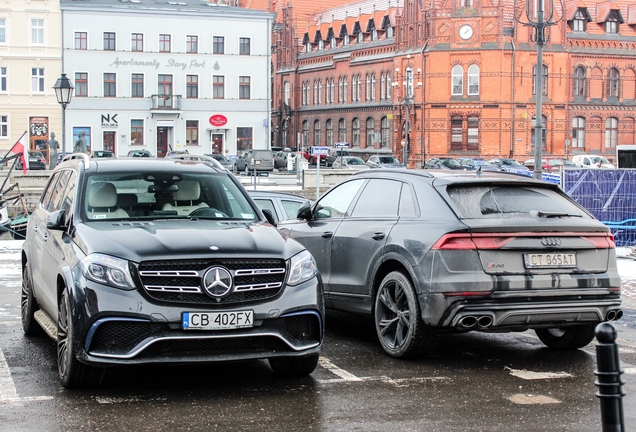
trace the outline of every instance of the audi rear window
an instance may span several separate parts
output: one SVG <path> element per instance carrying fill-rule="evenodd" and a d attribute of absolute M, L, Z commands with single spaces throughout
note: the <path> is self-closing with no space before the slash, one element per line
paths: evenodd
<path fill-rule="evenodd" d="M 447 191 L 458 214 L 461 219 L 503 218 L 529 217 L 590 217 L 578 205 L 556 191 L 551 189 L 533 186 L 493 185 L 460 185 L 448 187 Z"/>

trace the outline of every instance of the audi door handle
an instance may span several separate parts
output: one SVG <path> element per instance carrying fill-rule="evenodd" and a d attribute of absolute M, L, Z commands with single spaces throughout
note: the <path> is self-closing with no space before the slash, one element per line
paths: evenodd
<path fill-rule="evenodd" d="M 333 236 L 333 232 L 327 231 L 328 232 L 323 232 L 322 237 L 325 238 L 331 238 Z"/>
<path fill-rule="evenodd" d="M 373 233 L 372 238 L 375 240 L 380 240 L 384 238 L 386 233 L 378 232 L 374 234 Z"/>

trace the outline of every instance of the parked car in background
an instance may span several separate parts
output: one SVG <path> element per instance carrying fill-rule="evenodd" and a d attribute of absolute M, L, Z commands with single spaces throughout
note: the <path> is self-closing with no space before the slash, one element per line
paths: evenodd
<path fill-rule="evenodd" d="M 290 154 L 295 164 L 296 153 L 289 150 L 284 151 L 279 151 L 274 154 L 274 167 L 280 171 L 287 171 L 288 165 L 288 158 Z"/>
<path fill-rule="evenodd" d="M 332 165 L 333 169 L 339 169 L 362 170 L 368 169 L 370 168 L 361 158 L 354 156 L 344 156 L 344 157 L 336 159 Z"/>
<path fill-rule="evenodd" d="M 310 148 L 303 150 L 303 156 L 309 163 L 309 165 L 316 165 L 316 161 L 318 160 L 318 156 L 316 155 L 311 154 L 311 148 Z M 327 166 L 327 154 L 320 154 L 319 157 L 321 165 L 323 165 Z"/>
<path fill-rule="evenodd" d="M 274 168 L 274 156 L 271 150 L 249 149 L 242 152 L 236 160 L 234 167 L 234 172 L 245 172 L 247 175 L 250 171 L 265 172 L 271 172 Z"/>
<path fill-rule="evenodd" d="M 497 167 L 489 163 L 489 162 L 482 158 L 457 158 L 458 161 L 464 170 L 476 170 L 480 169 L 482 171 L 502 171 Z"/>
<path fill-rule="evenodd" d="M 189 154 L 189 152 L 186 148 L 186 150 L 171 150 L 167 152 L 166 153 L 163 157 L 168 158 L 176 155 Z"/>
<path fill-rule="evenodd" d="M 585 168 L 596 169 L 615 169 L 616 167 L 606 158 L 602 156 L 598 155 L 574 155 L 572 158 L 572 162 L 577 166 Z"/>
<path fill-rule="evenodd" d="M 47 162 L 42 152 L 38 151 L 28 151 L 27 160 L 28 158 L 28 170 L 47 170 Z M 16 164 L 16 169 L 21 170 L 22 168 L 22 162 L 19 158 Z"/>
<path fill-rule="evenodd" d="M 318 362 L 324 331 L 324 305 L 322 285 L 313 257 L 301 244 L 288 238 L 269 224 L 274 220 L 255 205 L 235 176 L 218 165 L 198 162 L 188 163 L 170 158 L 152 159 L 140 164 L 139 160 L 110 158 L 94 159 L 78 155 L 55 168 L 31 217 L 22 250 L 21 323 L 26 336 L 44 332 L 56 342 L 57 371 L 63 387 L 87 387 L 99 385 L 106 367 L 165 363 L 192 364 L 267 359 L 275 375 L 302 376 L 313 372 Z M 31 344 L 30 349 L 39 350 L 42 344 Z"/>
<path fill-rule="evenodd" d="M 395 156 L 391 155 L 373 155 L 369 157 L 366 163 L 371 168 L 401 168 L 406 169 L 406 166 L 399 161 Z"/>
<path fill-rule="evenodd" d="M 551 157 L 547 157 L 542 159 L 542 171 L 559 171 L 563 169 L 574 168 L 577 166 L 574 163 L 567 159 Z M 535 160 L 534 158 L 525 161 L 524 164 L 529 170 L 534 170 Z"/>
<path fill-rule="evenodd" d="M 504 171 L 520 173 L 524 174 L 530 171 L 528 167 L 513 159 L 507 158 L 496 158 L 488 161 L 493 165 L 496 166 L 501 170 Z"/>
<path fill-rule="evenodd" d="M 331 167 L 332 167 L 335 160 L 340 158 L 342 156 L 352 156 L 349 151 L 343 148 L 333 148 L 331 149 L 330 149 L 328 154 L 326 157 L 326 166 Z"/>
<path fill-rule="evenodd" d="M 463 168 L 457 160 L 453 158 L 432 158 L 427 160 L 425 164 L 424 168 L 429 169 L 437 169 L 458 170 L 462 170 Z"/>
<path fill-rule="evenodd" d="M 106 150 L 98 150 L 91 152 L 90 157 L 93 158 L 114 158 L 115 156 L 114 152 Z"/>
<path fill-rule="evenodd" d="M 127 155 L 127 157 L 145 157 L 149 158 L 153 157 L 151 153 L 147 150 L 143 149 L 139 149 L 135 150 L 130 150 Z"/>
<path fill-rule="evenodd" d="M 301 196 L 288 193 L 277 192 L 273 191 L 255 190 L 248 189 L 249 194 L 261 210 L 265 209 L 269 209 L 272 213 L 275 219 L 276 223 L 283 220 L 290 219 L 296 219 L 298 209 L 304 204 L 308 202 L 312 204 L 313 202 Z"/>
<path fill-rule="evenodd" d="M 224 168 L 228 170 L 232 170 L 232 165 L 231 163 L 224 155 L 215 153 L 213 154 L 204 154 L 204 155 L 212 158 L 218 161 L 223 167 Z"/>
<path fill-rule="evenodd" d="M 315 257 L 325 288 L 325 297 L 329 308 L 368 316 L 374 320 L 378 338 L 385 352 L 393 357 L 404 358 L 430 353 L 443 333 L 475 330 L 485 332 L 513 332 L 533 329 L 544 344 L 556 350 L 577 349 L 592 341 L 596 324 L 622 317 L 620 294 L 621 280 L 616 267 L 616 252 L 611 231 L 561 190 L 558 185 L 504 172 L 494 172 L 414 170 L 370 170 L 357 173 L 332 188 L 312 206 L 301 206 L 297 220 L 279 223 L 279 229 L 304 245 Z"/>

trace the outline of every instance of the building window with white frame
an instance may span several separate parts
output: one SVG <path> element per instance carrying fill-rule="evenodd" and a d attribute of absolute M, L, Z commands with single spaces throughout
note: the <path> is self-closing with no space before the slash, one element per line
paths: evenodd
<path fill-rule="evenodd" d="M 7 92 L 7 75 L 8 71 L 7 67 L 0 67 L 0 92 Z"/>
<path fill-rule="evenodd" d="M 573 96 L 585 96 L 586 92 L 586 75 L 585 70 L 582 66 L 578 66 L 575 71 L 573 82 Z"/>
<path fill-rule="evenodd" d="M 384 100 L 386 96 L 385 87 L 386 83 L 386 79 L 384 71 L 382 74 L 381 72 L 380 89 L 380 100 Z"/>
<path fill-rule="evenodd" d="M 224 99 L 224 76 L 213 76 L 213 99 Z"/>
<path fill-rule="evenodd" d="M 250 55 L 251 53 L 251 39 L 249 38 L 241 37 L 239 40 L 239 55 Z"/>
<path fill-rule="evenodd" d="M 44 19 L 31 19 L 31 43 L 35 45 L 44 45 Z"/>
<path fill-rule="evenodd" d="M 144 75 L 135 73 L 131 75 L 131 97 L 144 97 Z"/>
<path fill-rule="evenodd" d="M 543 96 L 548 94 L 548 67 L 544 64 L 542 70 L 543 70 L 542 91 Z M 535 90 L 536 82 L 536 73 L 537 67 L 536 64 L 533 68 L 532 92 L 533 95 L 537 94 L 536 93 L 536 88 Z"/>
<path fill-rule="evenodd" d="M 572 123 L 572 148 L 578 148 L 585 149 L 585 132 L 586 122 L 585 118 L 581 117 L 574 117 Z"/>
<path fill-rule="evenodd" d="M 103 73 L 103 97 L 116 97 L 116 73 Z"/>
<path fill-rule="evenodd" d="M 249 76 L 240 76 L 239 79 L 239 99 L 250 99 L 251 95 L 251 89 L 250 85 L 251 79 Z"/>
<path fill-rule="evenodd" d="M 186 78 L 186 98 L 198 98 L 198 75 L 187 75 Z"/>
<path fill-rule="evenodd" d="M 198 36 L 192 35 L 187 35 L 186 38 L 186 53 L 198 53 Z"/>
<path fill-rule="evenodd" d="M 451 94 L 454 96 L 459 96 L 463 95 L 463 68 L 459 65 L 455 65 L 452 69 L 452 90 Z"/>
<path fill-rule="evenodd" d="M 607 92 L 606 97 L 618 97 L 619 95 L 620 74 L 617 68 L 611 68 L 608 73 L 607 86 Z"/>
<path fill-rule="evenodd" d="M 88 97 L 87 91 L 88 87 L 88 72 L 75 72 L 75 80 L 74 87 L 75 85 L 74 94 L 77 97 Z"/>
<path fill-rule="evenodd" d="M 472 64 L 468 69 L 468 95 L 479 95 L 479 91 L 480 71 L 478 65 Z"/>
<path fill-rule="evenodd" d="M 381 119 L 381 147 L 385 148 L 390 146 L 390 130 L 389 121 L 387 117 L 386 116 Z"/>
<path fill-rule="evenodd" d="M 0 138 L 8 138 L 9 134 L 8 132 L 9 126 L 8 115 L 0 115 Z"/>
<path fill-rule="evenodd" d="M 116 50 L 116 34 L 113 32 L 104 32 L 103 35 L 103 50 L 114 51 Z"/>
<path fill-rule="evenodd" d="M 338 103 L 343 103 L 343 78 L 341 77 L 339 77 L 338 86 Z"/>
<path fill-rule="evenodd" d="M 214 36 L 213 39 L 213 54 L 224 54 L 224 37 L 222 36 Z"/>
<path fill-rule="evenodd" d="M 392 86 L 391 75 L 389 71 L 386 76 L 386 99 L 391 100 L 392 96 Z"/>
<path fill-rule="evenodd" d="M 143 34 L 137 33 L 132 33 L 131 36 L 131 51 L 138 52 L 143 52 Z"/>
<path fill-rule="evenodd" d="M 613 117 L 609 117 L 606 121 L 605 140 L 605 148 L 607 149 L 611 148 L 615 148 L 618 142 L 618 119 Z"/>
<path fill-rule="evenodd" d="M 167 34 L 160 34 L 159 37 L 159 52 L 163 53 L 167 53 L 171 52 L 171 35 Z"/>
<path fill-rule="evenodd" d="M 370 74 L 366 74 L 366 86 L 365 91 L 366 89 L 365 99 L 366 101 L 370 101 L 371 99 L 371 76 Z"/>
<path fill-rule="evenodd" d="M 328 119 L 326 123 L 326 132 L 327 130 L 326 137 L 326 145 L 330 147 L 333 146 L 333 123 L 331 119 Z"/>
<path fill-rule="evenodd" d="M 343 88 L 343 103 L 347 103 L 348 97 L 348 79 L 345 75 L 344 79 Z"/>
<path fill-rule="evenodd" d="M 186 120 L 186 145 L 195 145 L 193 146 L 199 145 L 198 137 L 199 133 L 199 120 Z"/>
<path fill-rule="evenodd" d="M 355 147 L 359 147 L 360 143 L 360 122 L 358 118 L 354 118 L 352 122 L 352 141 L 353 139 L 352 145 Z"/>
<path fill-rule="evenodd" d="M 338 138 L 339 142 L 346 142 L 346 120 L 341 118 L 339 121 L 339 129 Z"/>
<path fill-rule="evenodd" d="M 376 100 L 376 92 L 377 94 L 376 85 L 376 77 L 375 73 L 372 73 L 371 78 L 371 100 L 374 101 Z"/>
<path fill-rule="evenodd" d="M 75 32 L 74 39 L 75 43 L 74 45 L 76 50 L 87 50 L 87 32 Z"/>
<path fill-rule="evenodd" d="M 31 68 L 32 74 L 31 72 L 32 92 L 35 93 L 44 93 L 44 68 Z"/>
<path fill-rule="evenodd" d="M 575 14 L 573 18 L 572 25 L 572 31 L 579 32 L 586 32 L 587 17 L 583 10 L 579 8 Z"/>
<path fill-rule="evenodd" d="M 620 12 L 616 10 L 611 10 L 609 15 L 606 20 L 605 25 L 605 34 L 619 34 L 619 28 L 621 20 Z"/>
<path fill-rule="evenodd" d="M 319 87 L 318 94 L 318 105 L 322 105 L 322 85 L 322 80 L 319 80 L 318 83 L 318 89 Z"/>
<path fill-rule="evenodd" d="M 317 146 L 321 146 L 322 143 L 321 138 L 321 125 L 319 120 L 315 120 L 314 125 L 314 145 Z"/>
<path fill-rule="evenodd" d="M 369 117 L 366 121 L 366 147 L 369 148 L 373 148 L 374 144 L 375 136 L 374 137 L 375 131 L 375 122 L 373 118 Z"/>
<path fill-rule="evenodd" d="M 0 18 L 0 44 L 5 44 L 6 42 L 6 19 L 4 18 Z"/>
<path fill-rule="evenodd" d="M 130 137 L 131 137 L 130 141 L 131 145 L 143 145 L 144 141 L 143 120 L 135 119 L 131 119 L 131 130 Z"/>
<path fill-rule="evenodd" d="M 357 100 L 358 102 L 361 101 L 362 97 L 362 85 L 361 74 L 359 74 L 357 78 Z"/>
<path fill-rule="evenodd" d="M 289 81 L 285 81 L 284 84 L 284 103 L 288 105 L 290 105 L 290 85 Z"/>

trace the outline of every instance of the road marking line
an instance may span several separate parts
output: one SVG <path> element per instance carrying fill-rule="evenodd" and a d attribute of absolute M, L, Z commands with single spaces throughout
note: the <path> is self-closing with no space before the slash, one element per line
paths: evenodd
<path fill-rule="evenodd" d="M 7 399 L 14 399 L 18 398 L 17 392 L 12 378 L 11 373 L 2 350 L 0 348 L 0 399 L 4 400 Z"/>
<path fill-rule="evenodd" d="M 48 396 L 18 397 L 17 390 L 16 390 L 8 364 L 2 350 L 0 348 L 0 403 L 4 404 L 18 402 L 26 402 L 46 400 L 50 400 L 54 397 Z"/>
<path fill-rule="evenodd" d="M 504 369 L 509 371 L 511 375 L 522 379 L 529 380 L 550 379 L 571 378 L 574 376 L 565 372 L 537 372 L 533 371 L 512 369 L 512 368 L 506 366 Z"/>
<path fill-rule="evenodd" d="M 362 380 L 356 376 L 340 368 L 335 365 L 328 359 L 324 357 L 320 357 L 319 362 L 320 365 L 334 374 L 340 377 L 343 381 L 350 382 L 357 382 Z"/>
<path fill-rule="evenodd" d="M 516 394 L 507 398 L 512 402 L 518 404 L 558 404 L 563 403 L 556 399 L 546 396 L 542 395 L 524 394 Z"/>

